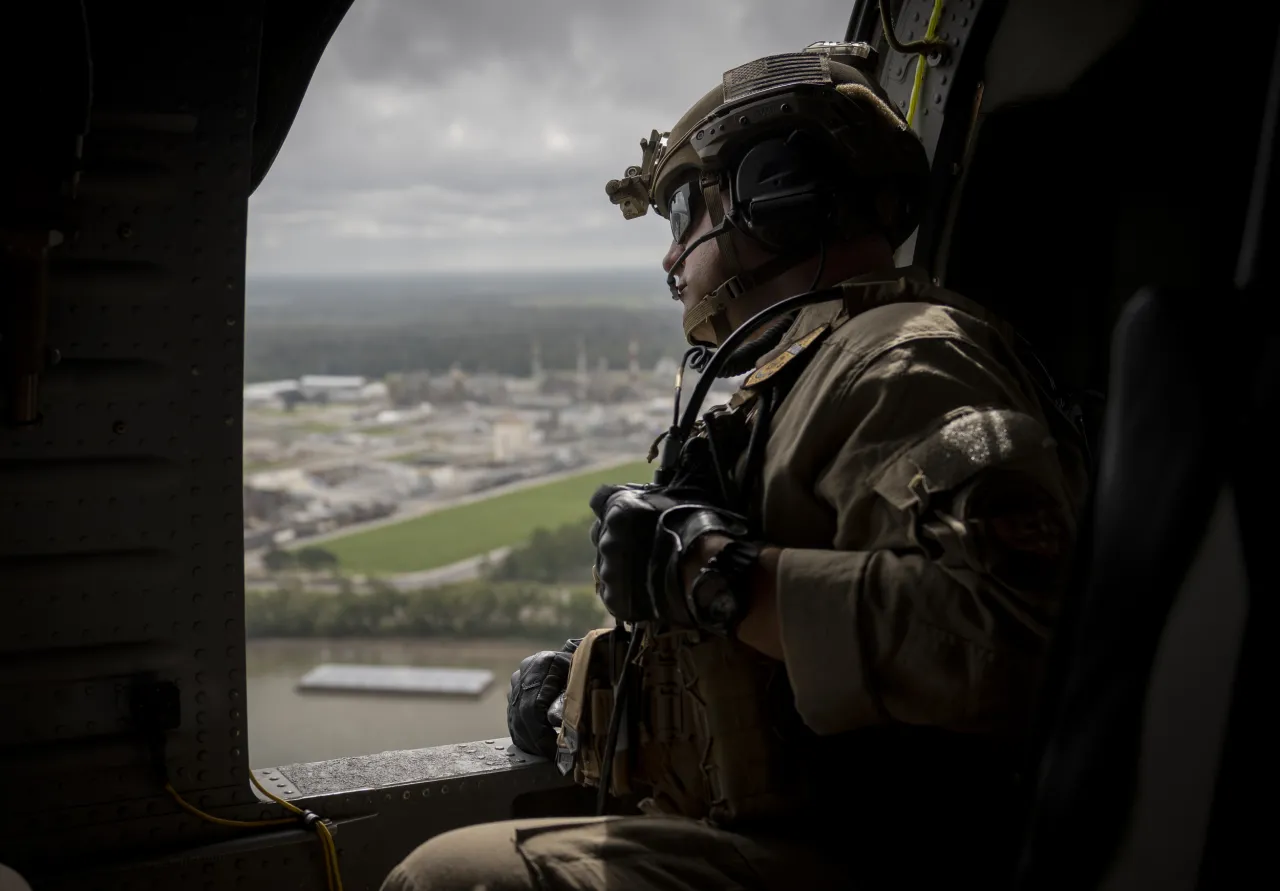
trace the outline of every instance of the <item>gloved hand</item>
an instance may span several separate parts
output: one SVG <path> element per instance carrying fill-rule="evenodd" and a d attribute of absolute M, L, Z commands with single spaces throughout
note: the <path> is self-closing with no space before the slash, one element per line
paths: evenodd
<path fill-rule="evenodd" d="M 594 568 L 597 593 L 610 614 L 625 623 L 655 619 L 656 610 L 648 590 L 649 560 L 660 514 L 676 504 L 659 485 L 603 485 L 590 498 L 590 505 L 597 518 L 592 524 L 590 536 L 597 553 Z"/>
<path fill-rule="evenodd" d="M 550 758 L 555 757 L 557 732 L 563 721 L 564 698 L 572 656 L 581 642 L 581 638 L 569 640 L 560 651 L 542 651 L 525 658 L 511 677 L 508 695 L 507 724 L 514 745 L 524 751 Z"/>
<path fill-rule="evenodd" d="M 591 506 L 597 517 L 590 534 L 597 551 L 595 567 L 597 591 L 608 611 L 622 622 L 660 621 L 683 627 L 698 627 L 698 612 L 687 598 L 679 568 L 680 561 L 697 538 L 706 533 L 717 533 L 732 538 L 746 538 L 747 528 L 743 518 L 714 504 L 712 497 L 687 486 L 675 491 L 651 484 L 602 486 L 591 498 Z"/>

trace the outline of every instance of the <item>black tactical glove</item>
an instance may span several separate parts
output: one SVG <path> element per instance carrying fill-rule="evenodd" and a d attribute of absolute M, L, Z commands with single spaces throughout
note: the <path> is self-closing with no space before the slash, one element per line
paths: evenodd
<path fill-rule="evenodd" d="M 649 561 L 659 516 L 662 512 L 676 504 L 659 485 L 607 485 L 599 487 L 589 501 L 596 518 L 590 530 L 591 541 L 597 552 L 594 567 L 597 591 L 609 613 L 625 623 L 655 619 L 656 610 L 648 589 Z"/>
<path fill-rule="evenodd" d="M 524 751 L 550 758 L 555 757 L 557 733 L 563 721 L 564 698 L 572 656 L 582 639 L 570 639 L 560 651 L 542 651 L 525 658 L 511 677 L 508 699 L 507 724 L 514 746 Z"/>
<path fill-rule="evenodd" d="M 748 532 L 742 517 L 713 504 L 710 497 L 687 486 L 675 491 L 656 485 L 618 485 L 599 488 L 589 502 L 598 519 L 592 525 L 591 538 L 597 550 L 595 567 L 597 590 L 607 610 L 623 622 L 660 621 L 687 628 L 704 625 L 699 611 L 687 597 L 679 569 L 681 559 L 700 535 L 713 532 L 732 538 L 745 538 Z"/>

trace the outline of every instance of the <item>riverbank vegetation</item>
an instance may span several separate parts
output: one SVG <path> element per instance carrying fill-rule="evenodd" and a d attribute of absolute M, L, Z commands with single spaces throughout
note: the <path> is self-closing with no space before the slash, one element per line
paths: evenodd
<path fill-rule="evenodd" d="M 347 589 L 332 593 L 287 585 L 271 590 L 246 592 L 246 629 L 248 637 L 366 637 L 464 638 L 573 637 L 605 624 L 607 618 L 591 586 L 568 586 L 480 579 L 423 591 L 404 592 L 382 584 L 363 594 Z"/>
<path fill-rule="evenodd" d="M 438 638 L 580 636 L 584 631 L 607 624 L 608 619 L 591 584 L 592 548 L 589 542 L 590 517 L 551 528 L 536 528 L 527 542 L 514 548 L 504 560 L 489 567 L 479 579 L 424 590 L 403 591 L 375 578 L 358 583 L 337 571 L 326 551 L 315 547 L 298 552 L 297 559 L 289 552 L 273 552 L 281 563 L 274 588 L 246 592 L 246 628 L 248 637 L 393 637 Z M 329 570 L 328 580 L 337 590 L 309 589 L 306 576 L 288 574 L 291 569 Z"/>

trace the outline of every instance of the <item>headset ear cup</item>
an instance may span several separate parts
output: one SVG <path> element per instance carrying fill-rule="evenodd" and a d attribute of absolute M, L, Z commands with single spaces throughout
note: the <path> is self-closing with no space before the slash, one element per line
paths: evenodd
<path fill-rule="evenodd" d="M 773 251 L 782 252 L 815 245 L 832 221 L 837 209 L 833 194 L 808 134 L 795 130 L 788 136 L 763 140 L 747 151 L 737 164 L 734 177 L 735 199 L 745 233 Z"/>

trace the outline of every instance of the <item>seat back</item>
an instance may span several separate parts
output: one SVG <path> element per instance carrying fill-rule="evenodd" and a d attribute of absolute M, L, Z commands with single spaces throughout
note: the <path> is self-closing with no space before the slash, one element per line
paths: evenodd
<path fill-rule="evenodd" d="M 1276 243 L 1275 131 L 1280 100 L 1280 46 L 1277 41 L 1270 67 L 1270 85 L 1261 104 L 1257 158 L 1235 280 L 1215 287 L 1144 289 L 1128 302 L 1112 339 L 1111 382 L 1092 520 L 1090 562 L 1056 642 L 1028 804 L 1027 830 L 1014 885 L 1019 889 L 1186 889 L 1230 887 L 1262 869 L 1269 848 L 1262 836 L 1271 755 L 1261 723 L 1264 678 L 1275 674 L 1261 636 L 1270 626 L 1277 575 L 1270 553 L 1276 496 L 1273 426 L 1280 407 L 1280 362 L 1274 261 L 1265 247 Z"/>

